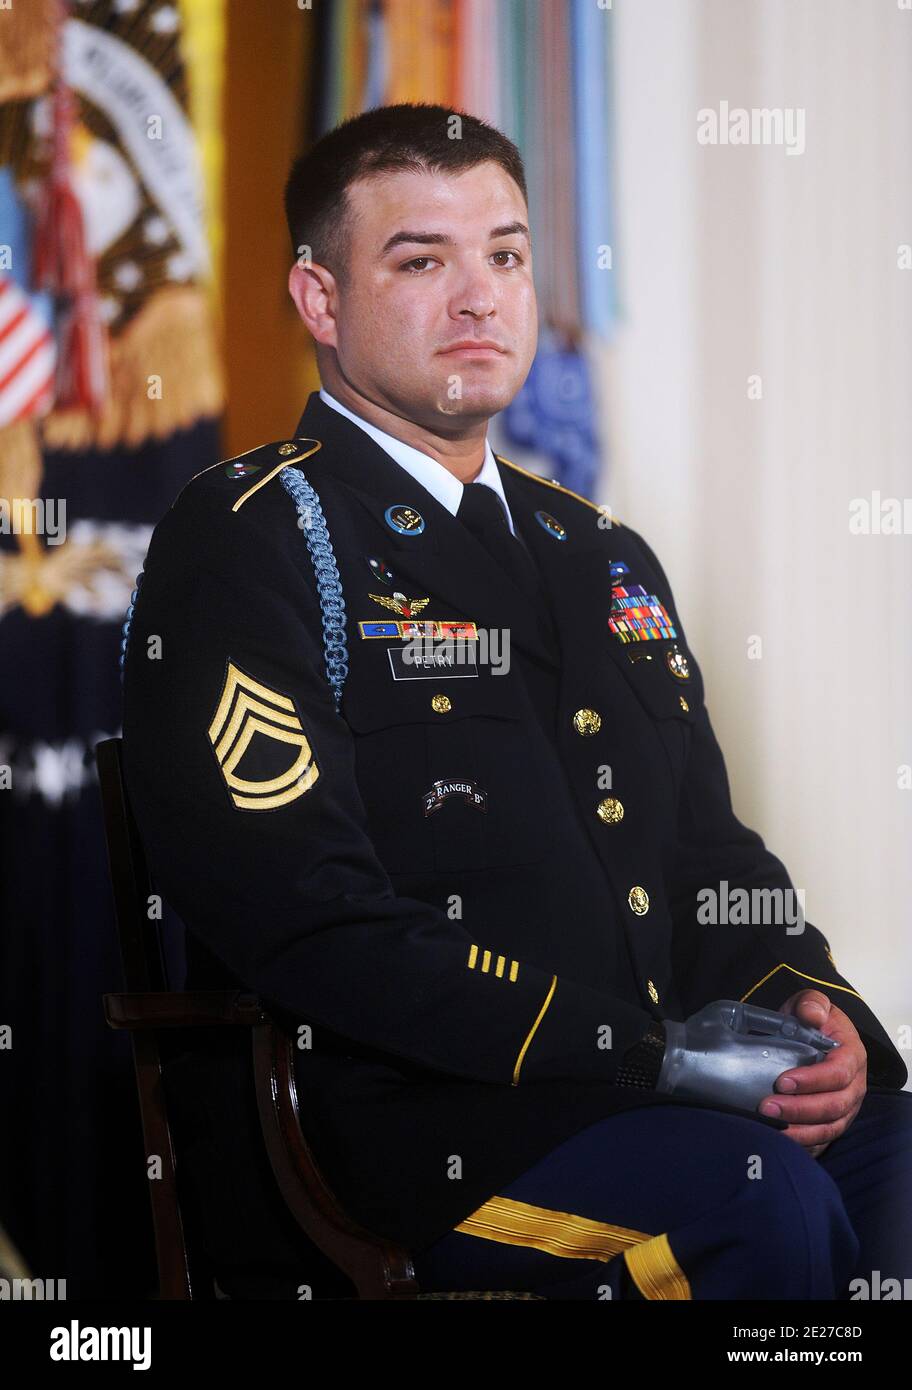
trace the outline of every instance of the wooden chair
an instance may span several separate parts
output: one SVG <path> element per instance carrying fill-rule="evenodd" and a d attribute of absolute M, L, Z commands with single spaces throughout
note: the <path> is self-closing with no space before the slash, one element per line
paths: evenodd
<path fill-rule="evenodd" d="M 161 1299 L 184 1300 L 213 1296 L 195 1272 L 206 1265 L 205 1252 L 191 1250 L 178 1191 L 176 1156 L 162 1076 L 162 1030 L 213 1028 L 250 1029 L 257 1108 L 266 1154 L 279 1191 L 301 1232 L 352 1282 L 358 1299 L 539 1299 L 539 1295 L 520 1291 L 419 1292 L 409 1251 L 365 1229 L 347 1214 L 327 1183 L 301 1130 L 295 1073 L 293 1038 L 277 1025 L 255 994 L 238 991 L 173 991 L 168 988 L 166 963 L 158 923 L 148 917 L 147 904 L 153 890 L 141 840 L 128 802 L 122 768 L 122 739 L 112 737 L 95 746 L 106 838 L 126 992 L 103 995 L 106 1020 L 112 1028 L 130 1030 L 146 1154 L 161 1155 L 162 1177 L 149 1183 Z"/>

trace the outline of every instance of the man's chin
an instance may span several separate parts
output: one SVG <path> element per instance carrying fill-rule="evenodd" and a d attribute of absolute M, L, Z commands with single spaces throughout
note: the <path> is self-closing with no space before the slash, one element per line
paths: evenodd
<path fill-rule="evenodd" d="M 451 419 L 461 419 L 468 425 L 475 421 L 488 419 L 503 410 L 514 398 L 516 391 L 492 383 L 486 388 L 480 384 L 467 385 L 458 398 L 452 398 L 445 392 L 438 397 L 437 408 L 441 414 Z"/>

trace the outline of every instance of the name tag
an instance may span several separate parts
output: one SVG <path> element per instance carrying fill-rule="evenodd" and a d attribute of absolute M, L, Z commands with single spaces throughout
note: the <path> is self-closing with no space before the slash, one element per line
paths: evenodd
<path fill-rule="evenodd" d="M 474 650 L 468 650 L 466 644 L 462 644 L 462 652 L 458 651 L 458 644 L 443 643 L 435 648 L 431 643 L 427 643 L 417 652 L 410 648 L 399 647 L 387 649 L 394 680 L 429 679 L 435 680 L 457 678 L 478 677 L 477 659 Z"/>

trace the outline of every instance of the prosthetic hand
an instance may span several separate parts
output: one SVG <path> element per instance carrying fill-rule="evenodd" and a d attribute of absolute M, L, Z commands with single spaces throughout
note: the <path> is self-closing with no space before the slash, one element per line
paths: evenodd
<path fill-rule="evenodd" d="M 788 1015 L 730 1000 L 717 1000 L 705 1006 L 683 1022 L 664 1019 L 666 1046 L 655 1090 L 709 1103 L 720 1102 L 750 1110 L 756 1109 L 762 1099 L 773 1092 L 776 1079 L 788 1068 L 818 1063 L 839 1043 Z"/>

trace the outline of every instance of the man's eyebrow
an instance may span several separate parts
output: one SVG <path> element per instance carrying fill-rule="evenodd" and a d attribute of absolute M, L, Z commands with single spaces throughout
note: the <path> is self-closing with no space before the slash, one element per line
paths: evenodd
<path fill-rule="evenodd" d="M 380 253 L 380 259 L 399 244 L 446 245 L 454 244 L 451 237 L 444 233 L 435 233 L 406 230 L 400 230 L 387 239 Z M 532 243 L 528 227 L 519 220 L 490 229 L 489 240 L 512 235 L 523 235 Z"/>

